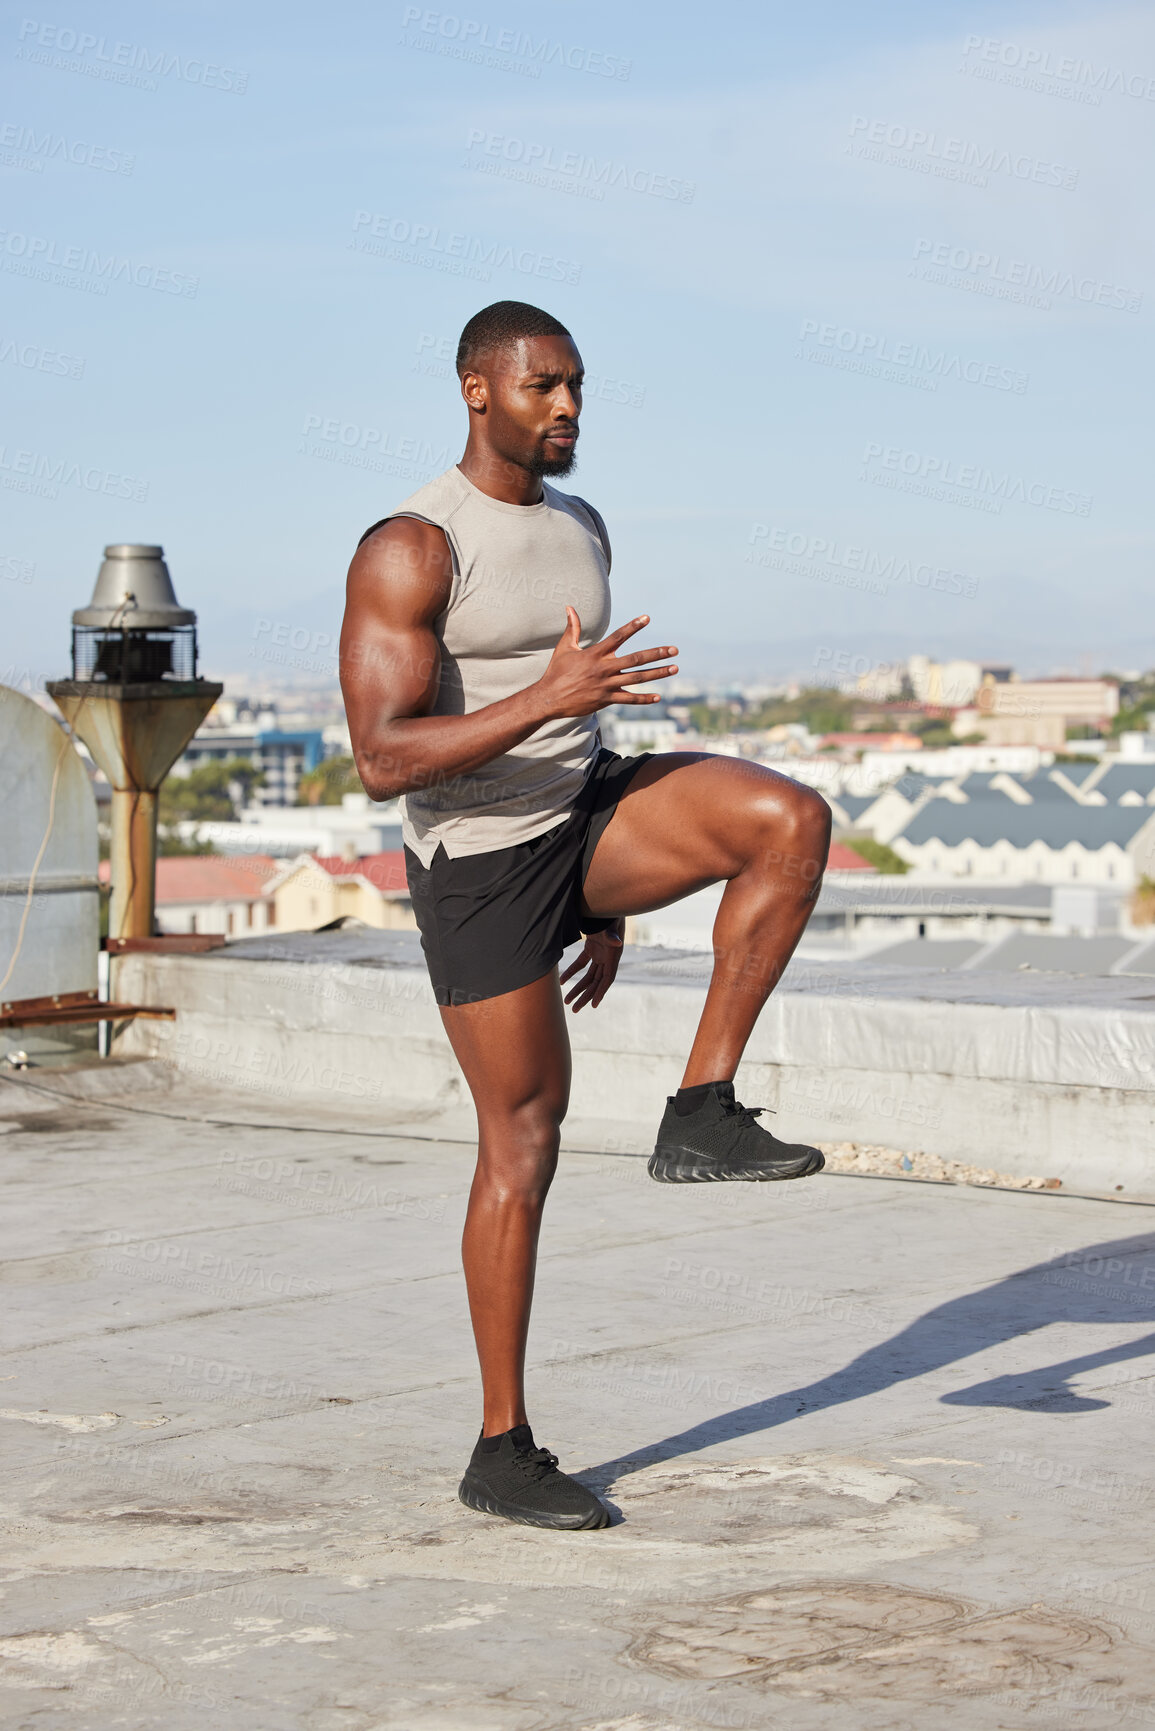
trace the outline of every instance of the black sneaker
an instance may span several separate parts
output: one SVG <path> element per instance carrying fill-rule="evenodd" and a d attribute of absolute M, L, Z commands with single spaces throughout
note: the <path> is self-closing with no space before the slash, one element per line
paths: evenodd
<path fill-rule="evenodd" d="M 558 1470 L 557 1458 L 546 1449 L 535 1446 L 531 1428 L 525 1423 L 496 1438 L 479 1438 L 459 1488 L 458 1497 L 467 1507 L 529 1525 L 564 1530 L 596 1530 L 610 1525 L 610 1513 L 598 1498 L 578 1482 Z"/>
<path fill-rule="evenodd" d="M 762 1108 L 747 1108 L 736 1102 L 732 1082 L 714 1086 L 694 1114 L 678 1116 L 672 1096 L 668 1098 L 655 1149 L 647 1165 L 651 1177 L 660 1182 L 675 1183 L 723 1181 L 782 1181 L 814 1175 L 824 1167 L 824 1155 L 810 1146 L 785 1144 L 754 1122 Z"/>

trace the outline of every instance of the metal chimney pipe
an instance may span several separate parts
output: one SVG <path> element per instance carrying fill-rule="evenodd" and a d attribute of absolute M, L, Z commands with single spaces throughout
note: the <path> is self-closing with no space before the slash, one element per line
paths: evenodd
<path fill-rule="evenodd" d="M 224 689 L 222 684 L 179 675 L 196 667 L 195 613 L 179 606 L 159 545 L 115 544 L 107 547 L 90 606 L 73 613 L 73 679 L 47 683 L 47 688 L 70 727 L 84 743 L 112 785 L 110 938 L 148 937 L 154 934 L 157 794 L 166 775 Z"/>

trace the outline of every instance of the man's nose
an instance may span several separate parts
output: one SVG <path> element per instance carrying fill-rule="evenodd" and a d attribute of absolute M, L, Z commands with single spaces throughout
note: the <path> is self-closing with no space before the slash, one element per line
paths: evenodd
<path fill-rule="evenodd" d="M 570 389 L 562 385 L 554 397 L 554 414 L 556 419 L 564 419 L 576 421 L 580 414 L 580 404 Z"/>

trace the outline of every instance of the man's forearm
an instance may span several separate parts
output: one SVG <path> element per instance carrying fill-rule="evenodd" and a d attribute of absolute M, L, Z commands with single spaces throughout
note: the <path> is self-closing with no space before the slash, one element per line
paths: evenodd
<path fill-rule="evenodd" d="M 381 725 L 370 738 L 354 750 L 361 781 L 372 797 L 386 800 L 414 790 L 440 784 L 476 770 L 521 743 L 550 717 L 540 688 L 537 684 L 467 715 L 397 718 Z"/>

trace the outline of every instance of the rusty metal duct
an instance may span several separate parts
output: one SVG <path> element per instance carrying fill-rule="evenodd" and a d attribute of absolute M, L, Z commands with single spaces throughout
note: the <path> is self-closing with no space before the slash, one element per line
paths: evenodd
<path fill-rule="evenodd" d="M 107 547 L 90 604 L 73 614 L 73 678 L 46 686 L 69 725 L 90 751 L 112 786 L 110 938 L 151 937 L 154 923 L 157 795 L 161 782 L 223 690 L 223 685 L 197 678 L 196 613 L 179 605 L 160 546 L 116 543 Z"/>

